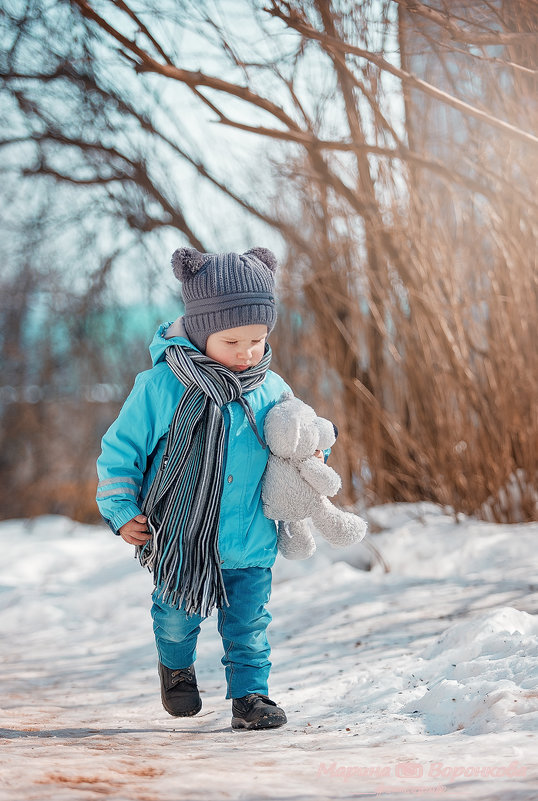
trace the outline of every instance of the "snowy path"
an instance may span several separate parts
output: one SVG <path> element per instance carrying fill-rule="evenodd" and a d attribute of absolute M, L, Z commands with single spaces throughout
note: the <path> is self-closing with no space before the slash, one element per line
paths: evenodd
<path fill-rule="evenodd" d="M 271 694 L 288 712 L 288 726 L 271 732 L 233 732 L 230 727 L 230 702 L 225 700 L 220 644 L 213 617 L 205 622 L 199 642 L 197 669 L 204 707 L 194 719 L 172 719 L 161 709 L 149 612 L 150 576 L 133 560 L 128 547 L 103 528 L 84 526 L 54 517 L 0 523 L 0 541 L 4 557 L 0 602 L 3 635 L 1 648 L 0 799 L 27 801 L 113 799 L 117 801 L 175 801 L 186 799 L 342 799 L 380 797 L 392 801 L 410 797 L 515 801 L 538 799 L 538 525 L 500 527 L 465 519 L 459 526 L 431 505 L 382 506 L 369 514 L 385 531 L 372 539 L 392 568 L 387 575 L 378 565 L 369 573 L 356 568 L 368 555 L 363 545 L 340 552 L 321 546 L 315 558 L 308 563 L 277 562 L 271 603 L 273 659 Z"/>

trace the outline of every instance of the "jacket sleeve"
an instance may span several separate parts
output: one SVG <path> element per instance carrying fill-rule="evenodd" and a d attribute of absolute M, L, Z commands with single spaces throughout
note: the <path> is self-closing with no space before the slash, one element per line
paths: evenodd
<path fill-rule="evenodd" d="M 140 493 L 149 455 L 154 451 L 158 441 L 163 434 L 163 427 L 159 420 L 158 394 L 153 382 L 148 378 L 149 372 L 137 375 L 135 383 L 117 418 L 102 438 L 102 452 L 97 462 L 98 484 L 96 500 L 102 516 L 117 535 L 119 528 L 141 512 L 138 503 Z"/>

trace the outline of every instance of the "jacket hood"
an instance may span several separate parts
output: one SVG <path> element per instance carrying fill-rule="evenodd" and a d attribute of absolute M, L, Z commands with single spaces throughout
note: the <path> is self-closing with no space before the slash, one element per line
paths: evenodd
<path fill-rule="evenodd" d="M 154 336 L 149 348 L 152 361 L 154 366 L 160 362 L 165 360 L 165 349 L 171 345 L 181 345 L 197 350 L 196 346 L 188 339 L 184 326 L 182 315 L 173 322 L 166 322 L 161 324 Z"/>

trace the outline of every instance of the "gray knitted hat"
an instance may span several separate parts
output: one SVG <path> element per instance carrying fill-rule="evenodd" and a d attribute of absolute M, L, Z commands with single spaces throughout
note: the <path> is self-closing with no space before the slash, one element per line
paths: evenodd
<path fill-rule="evenodd" d="M 251 324 L 266 324 L 270 333 L 276 323 L 276 310 L 274 294 L 274 276 L 277 266 L 276 258 L 270 250 L 263 248 L 254 248 L 241 255 L 234 253 L 213 254 L 200 252 L 191 248 L 179 248 L 172 256 L 173 273 L 182 283 L 182 291 L 185 308 L 184 323 L 188 337 L 201 351 L 205 351 L 207 339 L 211 334 L 223 330 Z"/>

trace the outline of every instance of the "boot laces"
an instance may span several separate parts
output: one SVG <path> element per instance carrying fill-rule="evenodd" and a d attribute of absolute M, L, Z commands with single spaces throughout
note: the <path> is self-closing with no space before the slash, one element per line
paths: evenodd
<path fill-rule="evenodd" d="M 194 682 L 194 678 L 189 668 L 175 670 L 171 672 L 171 677 L 174 681 L 175 684 L 184 681 L 192 684 Z"/>
<path fill-rule="evenodd" d="M 277 704 L 268 697 L 258 693 L 247 694 L 243 700 L 249 707 L 255 705 L 257 701 L 261 701 L 262 703 L 274 706 Z"/>

